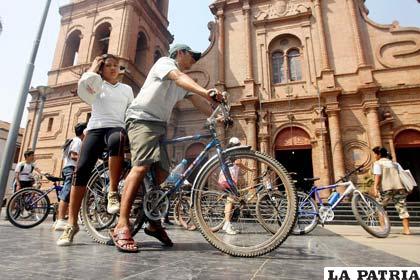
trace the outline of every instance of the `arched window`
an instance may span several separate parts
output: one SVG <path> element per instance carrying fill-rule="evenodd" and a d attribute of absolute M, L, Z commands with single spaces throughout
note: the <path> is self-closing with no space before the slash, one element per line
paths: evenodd
<path fill-rule="evenodd" d="M 272 58 L 273 78 L 273 83 L 281 83 L 285 81 L 284 76 L 284 60 L 283 53 L 280 52 L 276 52 L 272 54 Z"/>
<path fill-rule="evenodd" d="M 66 44 L 63 57 L 62 65 L 63 69 L 65 67 L 69 67 L 77 64 L 77 59 L 80 45 L 81 35 L 81 31 L 79 30 L 74 30 L 68 37 L 66 41 Z"/>
<path fill-rule="evenodd" d="M 158 50 L 157 49 L 154 53 L 154 62 L 156 62 L 160 57 L 161 59 L 162 55 L 160 51 Z"/>
<path fill-rule="evenodd" d="M 136 52 L 135 59 L 135 64 L 140 68 L 145 69 L 147 65 L 146 66 L 147 60 L 147 39 L 144 33 L 143 32 L 139 32 L 137 38 Z"/>
<path fill-rule="evenodd" d="M 163 11 L 164 6 L 162 5 L 164 4 L 163 1 L 164 0 L 156 0 L 156 4 L 159 10 L 159 11 Z"/>
<path fill-rule="evenodd" d="M 271 54 L 272 84 L 276 84 L 285 83 L 303 80 L 302 69 L 302 55 L 301 51 L 303 47 L 301 41 L 296 36 L 289 34 L 281 35 L 270 42 L 269 46 L 269 50 Z"/>
<path fill-rule="evenodd" d="M 289 80 L 292 81 L 298 81 L 302 79 L 302 75 L 300 58 L 300 54 L 298 50 L 293 49 L 288 52 L 287 56 L 288 62 L 289 76 Z"/>
<path fill-rule="evenodd" d="M 97 56 L 108 53 L 109 43 L 111 32 L 111 25 L 107 22 L 100 25 L 99 25 L 95 32 L 95 36 L 94 41 L 91 58 L 92 62 Z"/>

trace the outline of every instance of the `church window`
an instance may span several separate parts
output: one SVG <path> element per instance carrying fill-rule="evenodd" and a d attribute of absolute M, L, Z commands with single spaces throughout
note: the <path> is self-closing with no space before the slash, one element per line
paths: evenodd
<path fill-rule="evenodd" d="M 293 49 L 289 51 L 287 55 L 288 59 L 289 76 L 289 80 L 292 81 L 298 81 L 302 79 L 301 67 L 300 58 L 300 54 L 298 50 Z"/>
<path fill-rule="evenodd" d="M 82 35 L 80 30 L 74 30 L 67 38 L 62 63 L 62 67 L 69 67 L 77 64 L 77 59 L 80 45 L 81 37 Z"/>
<path fill-rule="evenodd" d="M 97 56 L 108 53 L 109 44 L 111 32 L 111 25 L 107 22 L 105 22 L 98 26 L 98 27 L 95 32 L 94 42 L 92 52 L 91 58 L 92 62 Z"/>
<path fill-rule="evenodd" d="M 281 83 L 285 81 L 284 72 L 284 60 L 283 53 L 279 52 L 275 52 L 272 56 L 273 79 L 273 83 Z"/>
<path fill-rule="evenodd" d="M 162 55 L 160 51 L 158 50 L 156 50 L 154 54 L 154 62 L 156 62 L 160 57 L 161 59 Z"/>
<path fill-rule="evenodd" d="M 136 52 L 135 61 L 136 66 L 142 69 L 145 69 L 147 66 L 147 39 L 144 33 L 143 32 L 139 32 L 137 38 Z"/>

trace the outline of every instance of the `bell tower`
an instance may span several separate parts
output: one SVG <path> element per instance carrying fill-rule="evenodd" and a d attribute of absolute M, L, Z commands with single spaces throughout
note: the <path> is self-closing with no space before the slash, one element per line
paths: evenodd
<path fill-rule="evenodd" d="M 169 24 L 167 17 L 169 0 L 73 0 L 68 4 L 60 8 L 61 26 L 51 69 L 48 73 L 48 84 L 49 88 L 42 114 L 38 140 L 36 148 L 37 162 L 42 170 L 58 175 L 62 167 L 61 152 L 61 146 L 66 139 L 74 137 L 73 127 L 79 122 L 89 121 L 90 116 L 90 107 L 79 99 L 76 92 L 78 79 L 89 67 L 94 58 L 105 53 L 111 53 L 121 58 L 121 80 L 132 87 L 135 95 L 139 92 L 150 68 L 157 59 L 166 54 L 173 39 L 167 28 Z M 23 152 L 32 145 L 37 112 L 41 103 L 41 93 L 34 89 L 30 91 L 32 98 L 28 110 L 28 120 L 22 146 L 21 158 Z"/>

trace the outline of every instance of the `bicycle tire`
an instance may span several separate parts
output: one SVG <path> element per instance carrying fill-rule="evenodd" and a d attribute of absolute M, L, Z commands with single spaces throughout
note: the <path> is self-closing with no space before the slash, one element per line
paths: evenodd
<path fill-rule="evenodd" d="M 189 199 L 188 198 L 184 196 L 180 196 L 176 201 L 174 207 L 174 220 L 177 220 L 178 220 L 180 224 L 183 228 L 187 230 L 192 231 L 196 230 L 196 227 L 193 221 L 192 216 Z M 175 218 L 176 215 L 176 219 Z"/>
<path fill-rule="evenodd" d="M 389 235 L 391 226 L 389 218 L 384 208 L 373 198 L 367 195 L 362 195 L 356 191 L 353 196 L 352 203 L 352 210 L 355 217 L 358 223 L 370 234 L 375 237 L 380 238 L 385 238 Z M 378 220 L 376 226 L 374 220 L 376 215 L 378 215 Z M 369 223 L 366 223 L 364 219 L 365 215 L 369 219 Z M 382 224 L 381 223 L 381 216 L 383 217 Z M 367 201 L 369 205 L 365 205 Z M 369 210 L 369 213 L 365 212 Z M 380 228 L 384 228 L 381 231 Z"/>
<path fill-rule="evenodd" d="M 47 195 L 46 195 L 40 190 L 33 188 L 25 188 L 21 190 L 12 195 L 7 204 L 6 213 L 8 219 L 13 225 L 17 227 L 26 229 L 34 227 L 42 223 L 47 217 L 49 213 L 50 205 L 50 201 Z M 37 220 L 32 223 L 26 223 L 24 224 L 18 220 L 18 217 L 21 216 L 19 212 L 17 216 L 12 214 L 15 201 L 26 194 L 36 194 L 40 196 L 44 196 L 36 203 L 44 202 L 43 203 L 45 210 L 41 217 Z M 28 207 L 24 206 L 26 211 L 33 211 Z"/>
<path fill-rule="evenodd" d="M 210 189 L 213 185 L 211 180 L 215 180 L 212 176 L 212 169 L 216 168 L 216 175 L 220 169 L 220 164 L 217 156 L 209 161 L 204 167 L 199 178 L 197 179 L 193 193 L 193 216 L 196 224 L 201 233 L 208 242 L 220 251 L 232 256 L 243 257 L 257 257 L 268 253 L 279 247 L 287 238 L 291 232 L 295 223 L 297 208 L 297 198 L 293 183 L 285 168 L 278 162 L 269 156 L 256 151 L 244 149 L 238 149 L 225 152 L 224 156 L 234 162 L 238 159 L 250 161 L 258 161 L 258 164 L 252 165 L 261 168 L 265 165 L 268 169 L 271 177 L 274 172 L 274 182 L 282 183 L 275 186 L 279 188 L 282 187 L 286 193 L 287 197 L 287 209 L 284 222 L 278 231 L 274 234 L 269 234 L 258 222 L 254 225 L 248 215 L 252 217 L 252 211 L 250 206 L 246 210 L 241 202 L 240 217 L 238 219 L 245 222 L 241 224 L 243 230 L 245 226 L 250 225 L 249 233 L 253 233 L 252 239 L 249 234 L 242 234 L 243 231 L 237 235 L 226 238 L 221 234 L 213 232 L 207 224 L 202 212 L 201 205 L 201 193 Z M 257 242 L 263 236 L 269 239 L 258 244 L 254 244 L 249 246 L 238 246 L 238 243 L 234 244 L 226 243 L 231 240 L 236 241 L 234 236 L 240 238 L 247 238 L 251 242 Z M 262 235 L 257 235 L 260 226 L 262 230 Z M 217 184 L 217 180 L 213 184 Z M 241 241 L 242 245 L 245 243 Z"/>
<path fill-rule="evenodd" d="M 109 171 L 107 166 L 92 175 L 88 182 L 86 192 L 82 202 L 81 212 L 80 216 L 85 229 L 89 236 L 96 242 L 102 244 L 113 244 L 111 237 L 109 235 L 108 230 L 114 227 L 117 220 L 117 214 L 110 214 L 106 212 L 107 202 L 105 189 L 106 189 L 105 183 L 100 179 Z M 135 214 L 133 212 L 132 219 L 135 220 L 131 223 L 132 235 L 133 236 L 138 233 L 145 221 L 145 217 L 142 205 L 136 205 L 142 201 L 136 198 L 131 211 L 138 210 Z M 93 199 L 99 199 L 98 205 L 94 207 L 94 211 L 102 213 L 109 216 L 109 222 L 98 226 L 92 218 L 90 210 L 91 195 L 98 196 Z"/>
<path fill-rule="evenodd" d="M 312 197 L 309 197 L 309 195 L 303 192 L 298 192 L 298 213 L 295 226 L 292 231 L 292 234 L 297 235 L 303 235 L 308 234 L 314 230 L 318 226 L 319 218 L 318 214 L 313 214 L 318 212 L 318 206 L 315 202 Z M 309 214 L 305 215 L 305 210 L 303 210 L 303 206 L 310 211 Z M 304 223 L 304 217 L 308 217 L 309 223 Z M 305 205 L 302 204 L 305 203 Z"/>

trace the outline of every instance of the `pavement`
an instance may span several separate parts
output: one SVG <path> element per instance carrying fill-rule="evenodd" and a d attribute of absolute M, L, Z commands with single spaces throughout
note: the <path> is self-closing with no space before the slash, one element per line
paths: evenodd
<path fill-rule="evenodd" d="M 175 243 L 173 248 L 163 248 L 157 240 L 147 236 L 142 231 L 134 238 L 140 242 L 141 252 L 134 254 L 119 253 L 113 246 L 100 245 L 92 241 L 83 230 L 75 237 L 74 245 L 70 247 L 56 247 L 55 242 L 60 233 L 51 232 L 51 220 L 31 229 L 19 229 L 0 218 L 0 279 L 151 279 L 290 279 L 323 279 L 323 267 L 331 266 L 420 266 L 420 228 L 412 228 L 413 236 L 404 236 L 399 234 L 400 228 L 393 228 L 391 236 L 385 239 L 378 239 L 371 237 L 360 226 L 336 226 L 328 225 L 324 228 L 319 227 L 307 236 L 291 236 L 275 251 L 267 255 L 252 259 L 231 257 L 221 253 L 206 242 L 199 232 L 186 231 L 176 226 L 168 227 L 168 234 Z"/>

